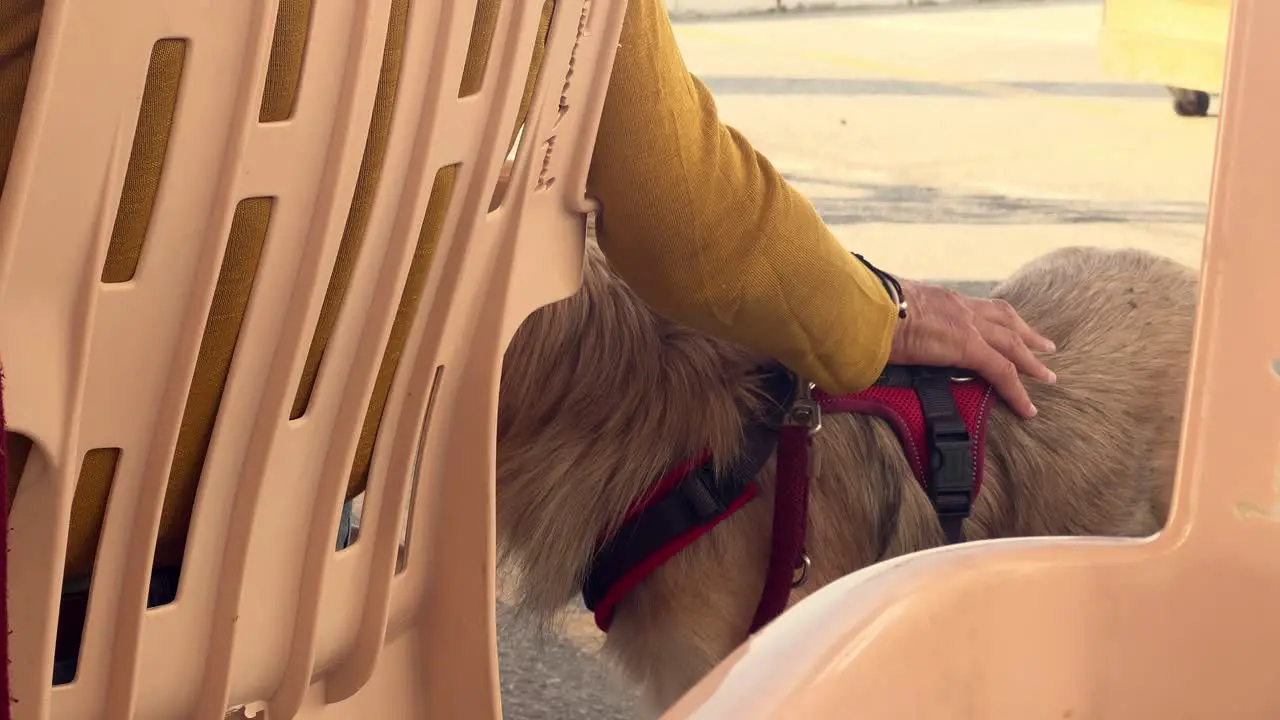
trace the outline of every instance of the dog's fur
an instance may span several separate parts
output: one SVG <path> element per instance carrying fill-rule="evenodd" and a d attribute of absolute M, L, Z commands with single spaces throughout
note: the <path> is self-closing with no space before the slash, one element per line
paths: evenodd
<path fill-rule="evenodd" d="M 763 358 L 657 317 L 612 272 L 597 248 L 589 246 L 581 292 L 535 313 L 520 329 L 505 356 L 499 416 L 497 509 L 501 558 L 515 572 L 517 606 L 546 627 L 576 598 L 597 538 L 615 527 L 626 510 L 672 465 L 709 446 L 720 460 L 734 456 L 743 420 L 758 406 L 759 386 L 753 372 Z M 1169 509 L 1196 298 L 1196 278 L 1191 269 L 1141 251 L 1073 248 L 1051 253 L 1027 265 L 994 291 L 1059 347 L 1045 359 L 1060 379 L 1056 385 L 1029 385 L 1040 416 L 1023 422 L 999 404 L 989 419 L 984 484 L 965 532 L 968 539 L 1051 534 L 1142 536 L 1159 531 Z M 657 707 L 668 706 L 743 640 L 762 587 L 769 549 L 773 462 L 760 477 L 762 496 L 668 562 L 620 603 L 605 647 Z M 809 581 L 791 600 L 873 562 L 943 544 L 940 526 L 887 423 L 863 415 L 828 416 L 813 444 L 807 549 L 813 561 Z"/>

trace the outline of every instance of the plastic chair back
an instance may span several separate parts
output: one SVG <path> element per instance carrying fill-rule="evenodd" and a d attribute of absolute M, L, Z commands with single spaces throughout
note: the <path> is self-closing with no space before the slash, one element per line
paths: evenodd
<path fill-rule="evenodd" d="M 212 2 L 205 0 L 47 0 L 15 154 L 0 205 L 0 332 L 9 430 L 31 441 L 8 522 L 13 711 L 17 718 L 221 718 L 229 707 L 265 705 L 271 719 L 334 717 L 499 717 L 494 624 L 494 430 L 501 356 L 508 340 L 527 313 L 578 288 L 584 240 L 585 179 L 626 3 L 558 0 L 538 80 L 508 185 L 499 184 L 539 29 L 542 1 L 508 0 L 478 14 L 475 0 Z M 77 483 L 109 484 L 74 682 L 52 687 L 53 655 L 67 544 Z M 147 611 L 150 572 L 170 478 L 184 467 L 199 477 L 175 601 Z M 364 431 L 375 430 L 360 537 L 352 547 L 335 553 L 339 516 Z M 355 194 L 372 193 L 359 252 L 339 253 Z M 471 42 L 473 22 L 491 24 L 491 52 L 479 76 L 463 77 Z M 343 284 L 341 306 L 324 332 L 317 332 L 329 287 Z M 207 450 L 174 454 L 188 433 L 207 434 Z M 277 13 L 306 13 L 304 37 L 277 22 Z M 381 102 L 395 103 L 385 128 L 375 128 Z M 319 368 L 307 360 L 322 335 Z"/>

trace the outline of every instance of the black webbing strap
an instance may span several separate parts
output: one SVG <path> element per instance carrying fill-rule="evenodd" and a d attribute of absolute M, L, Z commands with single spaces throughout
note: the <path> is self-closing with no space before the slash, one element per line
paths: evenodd
<path fill-rule="evenodd" d="M 912 385 L 920 402 L 923 413 L 927 448 L 926 491 L 944 530 L 948 544 L 964 541 L 963 522 L 970 514 L 973 502 L 974 466 L 972 439 L 955 403 L 951 388 L 952 378 L 950 374 L 931 371 L 914 373 Z"/>
<path fill-rule="evenodd" d="M 885 387 L 908 388 L 915 388 L 918 379 L 925 378 L 938 379 L 948 381 L 968 381 L 978 377 L 974 372 L 957 368 L 918 366 L 889 365 L 884 368 L 875 385 Z"/>
<path fill-rule="evenodd" d="M 694 528 L 708 524 L 728 511 L 730 505 L 745 493 L 772 455 L 777 444 L 779 427 L 795 396 L 795 377 L 779 364 L 766 369 L 763 389 L 767 404 L 761 415 L 745 426 L 741 452 L 725 473 L 716 474 L 714 461 L 709 459 L 686 475 L 661 499 L 645 507 L 643 511 L 620 527 L 595 555 L 582 588 L 584 604 L 593 612 L 612 587 L 638 566 L 669 543 Z"/>

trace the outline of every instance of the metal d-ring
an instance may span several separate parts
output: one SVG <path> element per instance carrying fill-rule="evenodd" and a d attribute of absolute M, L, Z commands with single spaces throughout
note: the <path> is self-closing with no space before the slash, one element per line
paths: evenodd
<path fill-rule="evenodd" d="M 786 416 L 785 424 L 789 425 L 807 428 L 810 435 L 816 434 L 822 427 L 822 414 L 820 405 L 813 399 L 813 391 L 816 385 L 801 378 L 797 377 L 797 396 Z"/>
<path fill-rule="evenodd" d="M 793 571 L 792 589 L 800 587 L 807 581 L 810 567 L 811 561 L 807 553 L 802 554 Z"/>

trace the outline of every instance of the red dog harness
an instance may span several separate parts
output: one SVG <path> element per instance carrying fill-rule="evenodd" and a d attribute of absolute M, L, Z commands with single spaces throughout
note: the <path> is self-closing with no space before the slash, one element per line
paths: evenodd
<path fill-rule="evenodd" d="M 963 523 L 982 484 L 986 424 L 993 401 L 992 387 L 968 372 L 936 368 L 889 366 L 872 388 L 839 397 L 797 386 L 794 375 L 779 365 L 766 367 L 762 381 L 768 402 L 763 415 L 745 426 L 743 449 L 728 469 L 718 474 L 708 452 L 674 467 L 626 516 L 618 529 L 598 548 L 583 586 L 583 598 L 601 630 L 608 631 L 617 603 L 661 564 L 758 496 L 755 478 L 776 449 L 777 469 L 770 558 L 765 585 L 749 632 L 753 633 L 783 612 L 793 587 L 803 582 L 809 561 L 803 547 L 809 489 L 808 448 L 811 435 L 820 427 L 822 414 L 857 413 L 881 418 L 891 425 L 917 480 L 931 501 L 949 543 L 963 542 Z"/>

